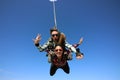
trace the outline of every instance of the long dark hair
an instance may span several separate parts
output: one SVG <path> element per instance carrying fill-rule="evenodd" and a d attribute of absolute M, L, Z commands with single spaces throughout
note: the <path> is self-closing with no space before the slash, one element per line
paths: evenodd
<path fill-rule="evenodd" d="M 66 47 L 60 44 L 56 44 L 54 48 L 54 49 L 58 46 L 60 46 L 63 50 L 64 53 L 65 48 Z"/>

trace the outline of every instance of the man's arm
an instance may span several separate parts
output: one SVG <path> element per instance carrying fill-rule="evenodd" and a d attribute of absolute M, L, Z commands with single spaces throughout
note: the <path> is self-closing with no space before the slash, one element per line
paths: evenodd
<path fill-rule="evenodd" d="M 41 35 L 39 33 L 35 39 L 33 39 L 33 40 L 36 47 L 38 48 L 40 52 L 45 51 L 49 44 L 49 39 L 44 45 L 40 45 L 39 43 L 41 39 Z"/>
<path fill-rule="evenodd" d="M 65 42 L 65 48 L 66 46 L 69 50 L 70 48 L 72 52 L 76 53 L 77 52 L 75 47 L 74 47 L 66 41 Z"/>

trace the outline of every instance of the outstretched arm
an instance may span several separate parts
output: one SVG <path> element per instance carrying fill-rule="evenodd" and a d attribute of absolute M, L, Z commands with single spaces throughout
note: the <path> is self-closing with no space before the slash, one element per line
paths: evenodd
<path fill-rule="evenodd" d="M 77 44 L 73 44 L 73 47 L 77 48 L 78 46 L 82 44 L 83 40 L 83 36 L 82 38 L 80 38 L 79 42 Z"/>
<path fill-rule="evenodd" d="M 76 46 L 74 46 L 70 44 L 67 42 L 65 44 L 66 47 L 76 54 L 76 58 L 78 59 L 82 59 L 83 58 L 83 54 L 77 51 L 76 48 L 79 44 Z M 81 38 L 79 42 L 81 44 L 83 40 L 83 38 Z"/>
<path fill-rule="evenodd" d="M 40 45 L 39 43 L 41 39 L 41 35 L 39 34 L 38 34 L 35 39 L 33 39 L 35 46 L 39 49 L 40 53 L 41 51 L 45 51 L 47 48 L 49 44 L 50 39 L 45 43 L 43 44 L 45 45 Z"/>

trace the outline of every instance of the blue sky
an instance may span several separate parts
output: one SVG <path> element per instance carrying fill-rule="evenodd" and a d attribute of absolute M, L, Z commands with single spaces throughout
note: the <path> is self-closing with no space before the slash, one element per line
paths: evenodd
<path fill-rule="evenodd" d="M 120 71 L 120 35 L 120 1 L 118 0 L 59 0 L 56 2 L 57 26 L 60 31 L 65 33 L 67 40 L 70 44 L 73 44 L 78 42 L 80 37 L 84 38 L 83 44 L 79 47 L 84 54 L 85 55 L 83 59 L 78 61 L 73 53 L 73 60 L 69 62 L 70 70 L 70 74 L 65 73 L 60 69 L 59 68 L 54 76 L 50 76 L 49 73 L 50 65 L 47 61 L 46 53 L 44 52 L 40 53 L 34 45 L 32 39 L 35 38 L 38 33 L 40 33 L 42 37 L 41 44 L 45 44 L 43 43 L 46 42 L 50 35 L 49 34 L 49 29 L 53 27 L 54 25 L 53 12 L 52 3 L 47 0 L 0 0 L 0 55 L 0 80 L 120 80 L 120 75 L 119 77 Z"/>

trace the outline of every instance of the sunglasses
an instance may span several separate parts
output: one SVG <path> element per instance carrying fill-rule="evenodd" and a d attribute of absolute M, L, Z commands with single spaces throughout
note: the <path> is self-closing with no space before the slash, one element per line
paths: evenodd
<path fill-rule="evenodd" d="M 57 38 L 58 36 L 58 34 L 52 34 L 52 37 L 56 36 Z"/>
<path fill-rule="evenodd" d="M 64 50 L 61 49 L 56 49 L 55 52 L 61 51 L 60 52 Z"/>

